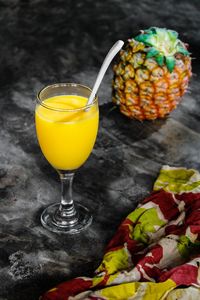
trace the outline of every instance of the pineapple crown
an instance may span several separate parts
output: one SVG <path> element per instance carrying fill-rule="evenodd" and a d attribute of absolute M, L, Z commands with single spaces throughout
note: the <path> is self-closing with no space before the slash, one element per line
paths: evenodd
<path fill-rule="evenodd" d="M 148 46 L 147 50 L 146 48 L 147 54 L 147 58 L 154 57 L 159 66 L 163 66 L 165 63 L 167 67 L 170 72 L 172 72 L 174 68 L 175 64 L 175 54 L 179 53 L 186 56 L 189 56 L 190 54 L 187 50 L 185 45 L 182 41 L 178 39 L 178 33 L 175 31 L 166 29 L 164 28 L 152 27 L 148 29 L 140 32 L 142 33 L 140 34 L 134 38 L 136 41 L 141 42 L 146 46 Z"/>

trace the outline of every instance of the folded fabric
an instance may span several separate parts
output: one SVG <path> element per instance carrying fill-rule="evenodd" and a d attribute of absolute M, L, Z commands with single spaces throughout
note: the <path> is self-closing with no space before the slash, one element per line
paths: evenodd
<path fill-rule="evenodd" d="M 93 278 L 83 277 L 76 278 L 62 283 L 44 294 L 40 300 L 85 300 L 89 299 L 104 300 L 124 299 L 151 300 L 165 299 L 169 300 L 180 299 L 200 299 L 200 187 L 200 175 L 196 170 L 181 168 L 173 168 L 165 165 L 161 170 L 159 175 L 154 185 L 152 194 L 141 203 L 127 217 L 121 224 L 113 238 L 107 246 L 102 262 L 96 271 Z"/>

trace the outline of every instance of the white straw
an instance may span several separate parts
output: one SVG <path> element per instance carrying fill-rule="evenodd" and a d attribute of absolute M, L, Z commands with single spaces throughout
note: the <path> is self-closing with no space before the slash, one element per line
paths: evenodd
<path fill-rule="evenodd" d="M 90 96 L 88 100 L 87 105 L 90 105 L 93 101 L 94 98 L 97 93 L 99 87 L 107 69 L 115 55 L 118 53 L 124 44 L 125 43 L 121 40 L 118 40 L 109 51 L 104 60 L 94 85 Z"/>

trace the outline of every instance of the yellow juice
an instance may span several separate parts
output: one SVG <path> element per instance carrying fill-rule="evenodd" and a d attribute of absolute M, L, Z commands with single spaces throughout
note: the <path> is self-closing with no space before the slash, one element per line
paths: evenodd
<path fill-rule="evenodd" d="M 61 170 L 73 170 L 78 168 L 86 161 L 92 150 L 95 142 L 98 128 L 98 103 L 94 103 L 88 110 L 82 109 L 86 104 L 88 99 L 84 97 L 73 95 L 61 95 L 49 98 L 43 101 L 43 104 L 48 106 L 48 108 L 41 105 L 37 105 L 35 116 L 37 136 L 42 152 L 51 165 L 55 168 Z M 61 109 L 59 111 L 55 109 Z"/>

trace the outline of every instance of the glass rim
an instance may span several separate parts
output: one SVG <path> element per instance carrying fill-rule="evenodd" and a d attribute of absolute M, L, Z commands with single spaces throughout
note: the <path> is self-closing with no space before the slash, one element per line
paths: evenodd
<path fill-rule="evenodd" d="M 83 106 L 78 108 L 72 109 L 59 108 L 55 108 L 49 105 L 45 104 L 43 100 L 41 100 L 41 93 L 49 88 L 65 87 L 69 86 L 73 87 L 78 86 L 82 88 L 87 89 L 91 94 L 92 90 L 90 88 L 84 85 L 77 83 L 54 83 L 56 84 L 51 84 L 44 87 L 37 93 L 37 97 L 36 100 L 38 104 L 48 109 L 56 111 L 65 112 L 72 112 L 86 110 L 91 107 L 97 102 L 98 98 L 98 97 L 96 94 L 91 104 Z M 74 94 L 74 96 L 80 96 L 75 94 Z M 73 97 L 73 94 L 72 95 Z"/>

